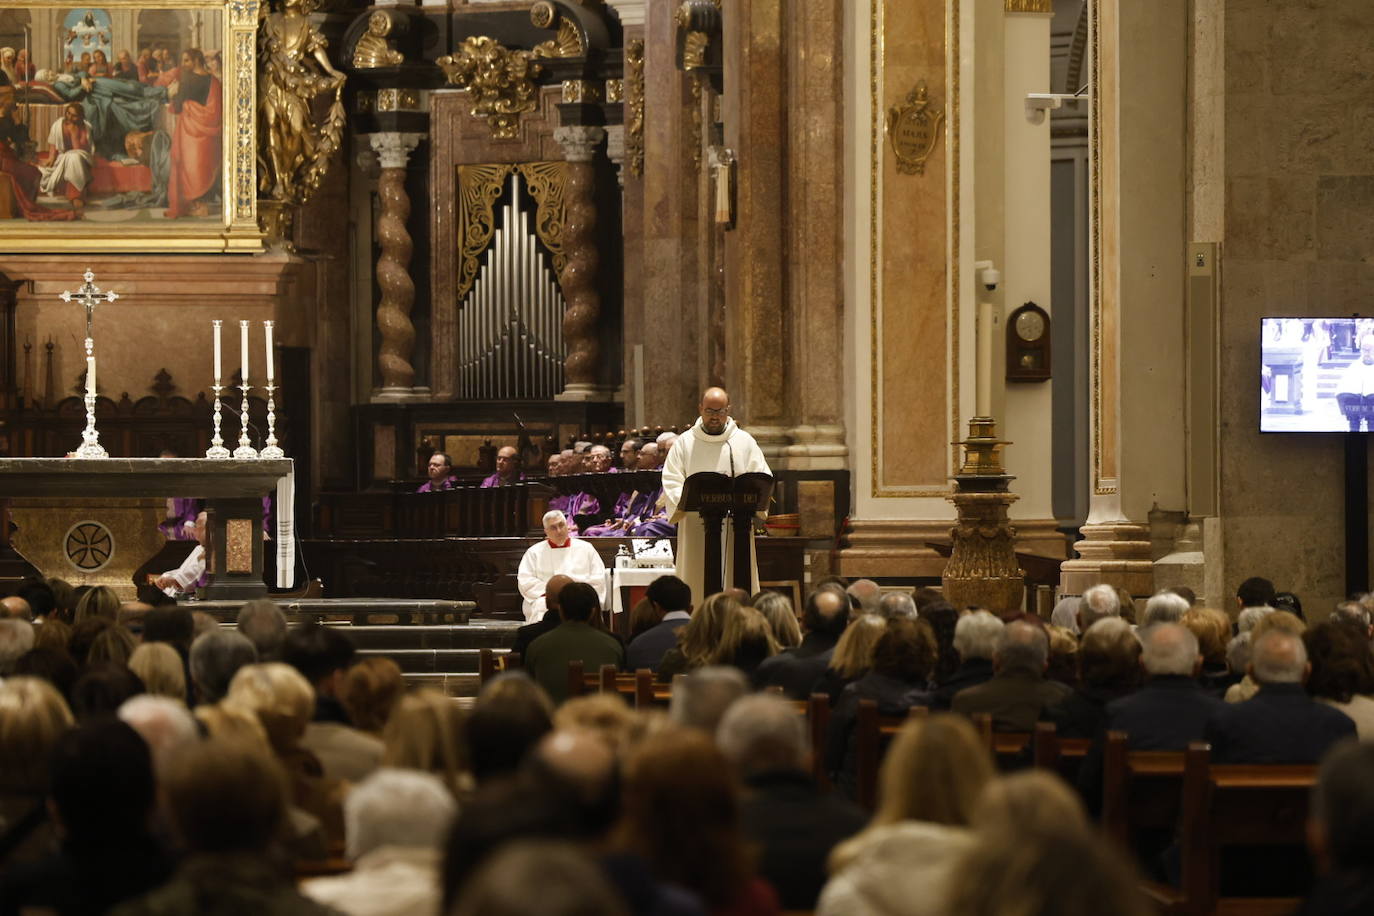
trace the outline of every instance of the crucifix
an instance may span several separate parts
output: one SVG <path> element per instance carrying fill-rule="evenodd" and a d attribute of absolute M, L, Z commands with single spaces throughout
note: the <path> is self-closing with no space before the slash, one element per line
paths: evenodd
<path fill-rule="evenodd" d="M 76 301 L 84 307 L 86 312 L 86 327 L 85 348 L 87 365 L 85 403 L 87 424 L 82 434 L 82 443 L 72 455 L 79 458 L 107 458 L 109 453 L 100 445 L 95 423 L 96 379 L 93 333 L 93 313 L 96 305 L 105 302 L 114 302 L 119 295 L 111 290 L 102 291 L 94 285 L 94 272 L 88 268 L 85 272 L 83 285 L 75 291 L 63 291 L 59 297 L 65 302 Z"/>

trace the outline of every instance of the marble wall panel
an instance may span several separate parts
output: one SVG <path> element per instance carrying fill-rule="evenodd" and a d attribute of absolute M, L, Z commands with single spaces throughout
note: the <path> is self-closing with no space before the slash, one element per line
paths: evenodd
<path fill-rule="evenodd" d="M 882 129 L 877 130 L 879 247 L 877 253 L 871 372 L 876 373 L 875 424 L 881 441 L 875 454 L 874 495 L 906 496 L 929 495 L 946 489 L 951 457 L 948 443 L 955 432 L 949 392 L 951 375 L 949 260 L 958 256 L 951 252 L 949 226 L 951 196 L 947 176 L 957 156 L 948 144 L 958 131 L 946 125 L 922 175 L 900 174 Z M 959 20 L 944 4 L 884 0 L 880 16 L 878 116 L 901 101 L 923 80 L 936 107 L 947 113 L 952 95 L 947 64 L 948 23 Z"/>

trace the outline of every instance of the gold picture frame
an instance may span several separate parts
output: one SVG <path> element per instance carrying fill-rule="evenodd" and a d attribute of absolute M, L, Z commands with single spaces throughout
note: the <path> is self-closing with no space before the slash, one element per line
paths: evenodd
<path fill-rule="evenodd" d="M 0 9 L 0 68 L 9 86 L 0 85 L 0 253 L 134 253 L 251 252 L 263 249 L 257 217 L 257 28 L 267 0 L 113 0 L 77 5 L 68 0 L 30 0 L 21 8 Z"/>

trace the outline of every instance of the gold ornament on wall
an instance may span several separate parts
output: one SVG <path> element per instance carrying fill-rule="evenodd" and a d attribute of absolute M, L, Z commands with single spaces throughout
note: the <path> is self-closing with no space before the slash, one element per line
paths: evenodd
<path fill-rule="evenodd" d="M 626 44 L 625 59 L 625 83 L 626 109 L 624 114 L 626 145 L 626 157 L 631 175 L 642 176 L 644 171 L 645 143 L 644 139 L 645 117 L 645 103 L 644 40 L 633 39 Z"/>
<path fill-rule="evenodd" d="M 370 15 L 366 32 L 356 43 L 353 58 L 354 68 L 367 69 L 399 66 L 404 60 L 404 54 L 390 47 L 386 37 L 392 29 L 392 20 L 386 12 L 379 10 Z"/>
<path fill-rule="evenodd" d="M 290 223 L 286 208 L 304 205 L 319 186 L 341 141 L 344 124 L 343 89 L 346 76 L 334 68 L 327 55 L 327 41 L 307 16 L 317 5 L 311 0 L 284 0 L 281 10 L 265 17 L 258 39 L 261 70 L 258 87 L 259 147 L 259 192 L 278 205 L 275 216 L 270 214 L 261 220 L 265 232 L 284 240 L 285 226 Z M 317 120 L 312 110 L 315 97 L 333 92 L 333 98 L 323 118 Z"/>
<path fill-rule="evenodd" d="M 586 52 L 580 32 L 575 22 L 564 16 L 547 0 L 541 0 L 531 7 L 530 16 L 532 24 L 539 29 L 551 29 L 557 27 L 557 38 L 537 44 L 533 50 L 534 57 L 543 58 L 572 58 L 584 56 Z"/>
<path fill-rule="evenodd" d="M 481 267 L 481 257 L 491 243 L 495 231 L 494 204 L 501 196 L 507 178 L 513 170 L 521 173 L 536 204 L 535 234 L 548 250 L 555 275 L 559 277 L 568 259 L 564 251 L 566 162 L 549 161 L 516 164 L 479 164 L 458 166 L 459 228 L 459 274 L 455 301 L 462 302 L 472 287 Z"/>
<path fill-rule="evenodd" d="M 944 118 L 944 113 L 934 109 L 930 102 L 925 81 L 921 81 L 907 96 L 905 102 L 891 107 L 888 112 L 886 122 L 887 134 L 895 155 L 898 172 L 905 174 L 923 174 L 926 162 L 937 144 L 940 136 L 940 126 Z"/>
<path fill-rule="evenodd" d="M 486 119 L 495 139 L 514 139 L 517 135 L 520 113 L 534 110 L 538 103 L 538 91 L 532 78 L 541 72 L 542 68 L 528 51 L 508 49 L 492 38 L 482 36 L 465 39 L 457 55 L 447 55 L 438 59 L 437 63 L 446 74 L 448 83 L 467 90 L 472 100 L 471 116 Z"/>

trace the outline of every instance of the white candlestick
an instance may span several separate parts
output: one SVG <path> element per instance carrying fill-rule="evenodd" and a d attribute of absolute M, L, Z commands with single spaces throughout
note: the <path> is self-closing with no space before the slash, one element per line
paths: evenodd
<path fill-rule="evenodd" d="M 270 320 L 264 321 L 265 331 L 266 367 L 266 378 L 269 383 L 273 381 L 274 377 L 273 328 L 274 322 Z"/>
<path fill-rule="evenodd" d="M 250 322 L 247 320 L 240 320 L 241 340 L 241 360 L 242 382 L 244 385 L 248 385 L 249 373 L 249 326 Z"/>
<path fill-rule="evenodd" d="M 219 384 L 222 374 L 222 320 L 213 320 L 214 368 L 214 379 L 216 384 Z"/>
<path fill-rule="evenodd" d="M 981 417 L 990 417 L 992 413 L 993 345 L 993 305 L 989 302 L 979 302 L 978 307 L 977 329 L 976 378 L 976 406 L 975 415 Z"/>
<path fill-rule="evenodd" d="M 96 372 L 95 357 L 91 355 L 87 357 L 87 376 L 86 383 L 87 392 L 93 397 L 96 393 Z"/>

